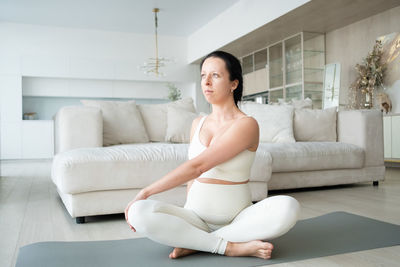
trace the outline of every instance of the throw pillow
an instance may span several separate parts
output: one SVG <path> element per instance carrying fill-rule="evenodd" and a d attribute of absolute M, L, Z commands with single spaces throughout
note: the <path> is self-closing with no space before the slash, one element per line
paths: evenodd
<path fill-rule="evenodd" d="M 335 142 L 337 139 L 336 126 L 337 116 L 336 107 L 332 107 L 324 110 L 314 109 L 295 109 L 294 118 L 294 133 L 296 141 L 330 141 Z"/>
<path fill-rule="evenodd" d="M 161 104 L 139 104 L 138 107 L 142 115 L 143 119 L 150 141 L 160 142 L 164 142 L 166 134 L 167 126 L 167 108 L 170 106 L 180 108 L 190 112 L 195 112 L 195 109 L 192 98 L 186 98 L 172 102 Z"/>
<path fill-rule="evenodd" d="M 188 111 L 184 109 L 171 106 L 167 106 L 167 128 L 166 132 L 165 141 L 169 142 L 180 143 L 190 143 L 190 136 L 191 126 L 194 119 L 200 115 L 196 113 Z"/>
<path fill-rule="evenodd" d="M 295 109 L 303 108 L 307 108 L 312 109 L 312 99 L 311 99 L 307 97 L 306 99 L 302 100 L 292 99 L 292 104 Z"/>
<path fill-rule="evenodd" d="M 110 101 L 88 100 L 81 100 L 81 103 L 87 106 L 97 107 L 101 109 L 103 116 L 103 145 L 107 146 L 119 144 L 134 143 L 144 143 L 149 141 L 149 140 L 141 115 L 136 105 L 136 101 Z"/>
<path fill-rule="evenodd" d="M 289 105 L 276 105 L 260 104 L 252 102 L 241 102 L 240 109 L 247 114 L 253 116 L 257 121 L 259 125 L 260 131 L 260 142 L 288 143 L 292 143 L 295 142 L 293 131 L 293 107 Z"/>

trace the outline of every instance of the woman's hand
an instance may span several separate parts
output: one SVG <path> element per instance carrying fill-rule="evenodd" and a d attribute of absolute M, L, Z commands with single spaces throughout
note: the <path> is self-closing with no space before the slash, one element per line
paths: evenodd
<path fill-rule="evenodd" d="M 142 200 L 147 199 L 148 196 L 146 194 L 143 188 L 135 197 L 132 201 L 128 203 L 127 207 L 125 209 L 125 217 L 126 221 L 130 227 L 135 233 L 136 231 L 136 229 L 132 226 L 129 223 L 128 218 L 128 214 L 130 206 L 135 202 L 139 200 Z"/>

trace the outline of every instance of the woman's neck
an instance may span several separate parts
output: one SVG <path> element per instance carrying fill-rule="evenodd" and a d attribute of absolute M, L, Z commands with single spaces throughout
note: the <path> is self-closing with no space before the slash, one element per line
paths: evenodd
<path fill-rule="evenodd" d="M 218 122 L 224 122 L 232 120 L 234 120 L 242 113 L 237 106 L 233 103 L 233 107 L 231 104 L 227 105 L 217 105 L 213 104 L 212 107 L 212 111 L 209 117 Z"/>

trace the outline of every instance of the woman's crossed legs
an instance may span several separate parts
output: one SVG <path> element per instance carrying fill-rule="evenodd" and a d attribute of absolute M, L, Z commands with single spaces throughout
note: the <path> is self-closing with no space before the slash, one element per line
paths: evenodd
<path fill-rule="evenodd" d="M 162 244 L 183 249 L 175 249 L 169 257 L 173 258 L 189 254 L 198 251 L 202 251 L 232 256 L 255 256 L 263 258 L 269 258 L 272 250 L 272 245 L 261 240 L 270 240 L 286 233 L 294 226 L 298 218 L 300 207 L 299 203 L 293 197 L 280 195 L 267 198 L 242 210 L 232 221 L 230 224 L 223 226 L 215 231 L 211 231 L 208 225 L 195 213 L 192 210 L 150 199 L 136 201 L 130 208 L 128 214 L 129 223 L 140 233 L 152 240 Z"/>

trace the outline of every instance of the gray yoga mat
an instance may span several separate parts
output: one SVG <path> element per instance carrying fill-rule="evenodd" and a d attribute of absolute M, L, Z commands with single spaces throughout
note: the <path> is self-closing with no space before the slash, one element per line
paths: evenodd
<path fill-rule="evenodd" d="M 210 267 L 215 266 L 258 266 L 295 261 L 338 254 L 398 245 L 400 244 L 400 226 L 344 212 L 335 212 L 324 215 L 299 221 L 286 235 L 270 241 L 274 244 L 273 257 L 269 260 L 250 257 L 229 257 L 201 252 L 178 259 L 172 260 L 167 257 L 173 248 L 153 242 L 147 238 L 107 241 L 70 242 L 44 242 L 36 243 L 22 247 L 19 252 L 16 267 L 43 267 L 47 266 L 55 267 L 72 266 L 76 267 L 135 266 L 145 266 L 149 267 L 156 266 L 189 266 L 193 267 L 202 266 Z"/>

